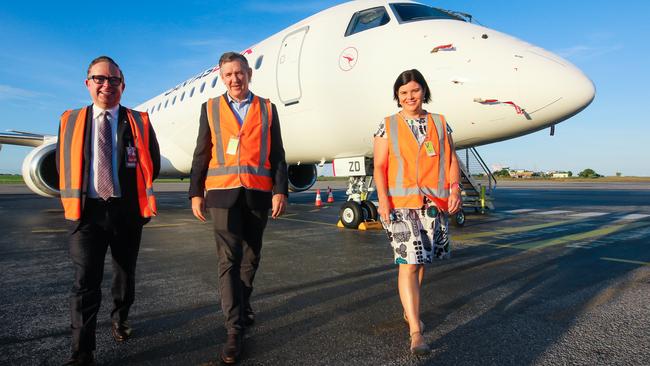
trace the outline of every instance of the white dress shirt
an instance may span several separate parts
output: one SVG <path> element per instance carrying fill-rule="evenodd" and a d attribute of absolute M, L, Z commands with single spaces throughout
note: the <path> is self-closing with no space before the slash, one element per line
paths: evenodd
<path fill-rule="evenodd" d="M 119 165 L 117 159 L 118 159 L 117 144 L 117 126 L 119 115 L 119 105 L 109 109 L 105 110 L 93 104 L 92 131 L 92 142 L 90 154 L 90 165 L 89 180 L 87 196 L 91 198 L 98 198 L 97 189 L 97 176 L 96 172 L 98 168 L 98 164 L 95 153 L 98 149 L 98 128 L 95 127 L 104 120 L 104 114 L 107 110 L 110 114 L 109 121 L 111 125 L 112 149 L 112 167 L 114 192 L 112 197 L 121 197 L 121 192 L 119 182 L 118 173 Z"/>

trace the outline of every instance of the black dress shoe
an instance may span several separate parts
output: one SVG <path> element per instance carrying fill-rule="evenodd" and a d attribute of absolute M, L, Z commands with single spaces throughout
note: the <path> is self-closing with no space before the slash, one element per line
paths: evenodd
<path fill-rule="evenodd" d="M 95 365 L 93 353 L 92 352 L 88 353 L 82 352 L 74 352 L 71 357 L 63 366 L 93 366 Z"/>
<path fill-rule="evenodd" d="M 112 324 L 112 335 L 116 342 L 123 342 L 127 340 L 132 334 L 132 329 L 127 321 L 121 322 L 115 322 L 115 320 Z"/>
<path fill-rule="evenodd" d="M 237 362 L 242 351 L 243 347 L 243 337 L 239 334 L 228 334 L 226 343 L 223 347 L 221 354 L 222 361 L 226 364 L 233 364 Z"/>

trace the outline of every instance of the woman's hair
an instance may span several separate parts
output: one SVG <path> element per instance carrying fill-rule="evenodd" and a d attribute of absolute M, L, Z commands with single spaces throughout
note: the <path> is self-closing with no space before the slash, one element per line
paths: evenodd
<path fill-rule="evenodd" d="M 428 103 L 431 99 L 431 95 L 430 90 L 422 74 L 416 69 L 411 69 L 403 72 L 398 76 L 394 84 L 393 90 L 394 100 L 397 101 L 397 106 L 401 107 L 398 96 L 398 91 L 400 87 L 412 81 L 416 82 L 423 88 L 424 94 L 423 103 Z"/>

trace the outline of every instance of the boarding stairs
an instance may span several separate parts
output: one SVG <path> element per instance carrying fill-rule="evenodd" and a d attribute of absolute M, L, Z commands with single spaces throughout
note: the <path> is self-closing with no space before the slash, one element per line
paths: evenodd
<path fill-rule="evenodd" d="M 483 213 L 488 209 L 493 210 L 494 206 L 492 202 L 492 197 L 493 193 L 496 188 L 496 179 L 481 157 L 476 149 L 472 148 L 460 149 L 456 151 L 458 157 L 461 170 L 461 181 L 463 205 L 463 210 L 473 209 L 474 211 Z"/>

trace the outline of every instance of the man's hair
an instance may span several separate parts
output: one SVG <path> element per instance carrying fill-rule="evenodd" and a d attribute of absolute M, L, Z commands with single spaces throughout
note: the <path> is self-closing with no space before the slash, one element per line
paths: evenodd
<path fill-rule="evenodd" d="M 247 60 L 246 57 L 239 53 L 233 52 L 226 52 L 220 57 L 219 62 L 219 67 L 220 67 L 225 63 L 236 61 L 240 61 L 246 68 L 250 68 Z"/>
<path fill-rule="evenodd" d="M 431 95 L 430 90 L 422 74 L 416 69 L 411 69 L 403 72 L 398 76 L 394 84 L 393 90 L 394 92 L 394 100 L 397 101 L 397 106 L 401 107 L 398 96 L 398 91 L 400 87 L 412 81 L 416 82 L 422 87 L 424 92 L 424 96 L 423 103 L 428 103 L 431 99 Z"/>
<path fill-rule="evenodd" d="M 91 61 L 88 67 L 87 73 L 87 77 L 89 77 L 91 68 L 96 64 L 102 62 L 107 62 L 113 65 L 120 71 L 120 75 L 122 79 L 123 83 L 124 81 L 124 75 L 121 69 L 117 63 L 111 58 L 107 56 L 103 55 L 96 58 Z"/>

